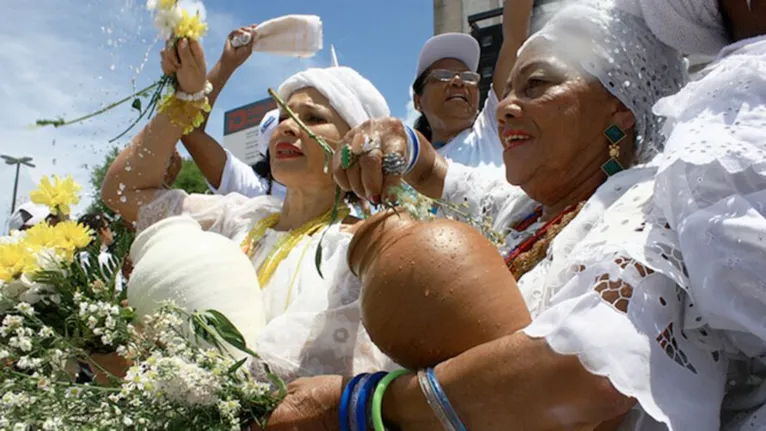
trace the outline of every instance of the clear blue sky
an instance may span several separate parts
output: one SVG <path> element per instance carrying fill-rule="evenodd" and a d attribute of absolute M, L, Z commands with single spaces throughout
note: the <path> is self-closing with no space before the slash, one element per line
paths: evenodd
<path fill-rule="evenodd" d="M 406 104 L 409 100 L 409 86 L 413 78 L 418 53 L 424 42 L 433 34 L 433 4 L 431 0 L 392 0 L 388 1 L 330 0 L 319 1 L 299 0 L 289 0 L 256 2 L 245 0 L 227 1 L 227 10 L 236 11 L 239 23 L 243 25 L 270 17 L 296 13 L 320 15 L 323 19 L 325 48 L 314 61 L 330 65 L 329 45 L 333 44 L 338 54 L 340 63 L 354 68 L 374 83 L 386 98 L 394 115 L 404 117 Z M 220 108 L 229 109 L 238 104 L 244 104 L 267 96 L 265 88 L 253 88 L 251 94 L 226 94 Z M 220 11 L 220 2 L 207 2 L 208 11 Z M 240 75 L 234 78 L 233 87 L 242 88 L 242 80 L 247 78 Z M 251 61 L 270 60 L 259 56 Z M 269 83 L 273 87 L 279 83 Z"/>
<path fill-rule="evenodd" d="M 88 187 L 89 173 L 94 164 L 100 164 L 112 145 L 108 141 L 124 129 L 137 115 L 127 105 L 86 122 L 58 129 L 28 127 L 38 118 L 75 118 L 91 112 L 155 81 L 161 75 L 158 53 L 164 43 L 159 42 L 144 0 L 35 0 L 15 3 L 0 14 L 0 40 L 4 41 L 0 55 L 0 70 L 4 71 L 0 86 L 0 154 L 33 157 L 37 168 L 21 170 L 18 204 L 25 201 L 43 175 L 71 175 L 84 186 L 82 203 L 75 208 L 75 215 L 86 207 L 95 192 Z M 214 137 L 221 138 L 224 111 L 264 98 L 268 87 L 275 87 L 292 74 L 311 66 L 325 67 L 330 65 L 329 45 L 335 45 L 341 64 L 355 68 L 374 83 L 388 100 L 393 115 L 404 118 L 407 114 L 409 91 L 419 50 L 433 32 L 432 0 L 204 0 L 210 33 L 202 40 L 210 67 L 219 57 L 226 36 L 235 28 L 249 25 L 287 14 L 317 14 L 323 19 L 325 49 L 312 59 L 297 59 L 255 53 L 229 82 L 211 115 L 208 130 Z M 10 208 L 15 169 L 0 163 L 0 231 L 4 227 Z M 124 147 L 144 123 L 116 143 Z"/>

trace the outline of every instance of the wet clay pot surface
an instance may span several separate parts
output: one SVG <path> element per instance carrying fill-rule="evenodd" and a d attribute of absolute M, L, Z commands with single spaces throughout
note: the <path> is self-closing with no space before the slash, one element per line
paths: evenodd
<path fill-rule="evenodd" d="M 350 268 L 362 281 L 361 305 L 363 322 L 371 338 L 381 350 L 402 366 L 412 369 L 433 366 L 480 344 L 511 334 L 529 323 L 529 314 L 513 278 L 496 248 L 471 226 L 449 220 L 415 221 L 402 213 L 385 212 L 375 215 L 360 227 L 350 245 L 348 255 Z"/>

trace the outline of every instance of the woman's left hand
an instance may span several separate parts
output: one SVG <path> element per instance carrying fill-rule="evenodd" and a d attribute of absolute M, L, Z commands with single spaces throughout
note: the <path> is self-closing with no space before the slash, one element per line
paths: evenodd
<path fill-rule="evenodd" d="M 328 431 L 340 430 L 338 415 L 341 396 L 346 382 L 342 376 L 321 376 L 317 377 L 298 379 L 288 385 L 288 394 L 273 413 L 269 420 L 266 431 L 299 431 L 303 430 L 310 431 Z"/>

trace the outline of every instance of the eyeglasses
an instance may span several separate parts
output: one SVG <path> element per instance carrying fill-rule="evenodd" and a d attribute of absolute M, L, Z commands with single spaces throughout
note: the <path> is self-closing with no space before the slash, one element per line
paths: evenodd
<path fill-rule="evenodd" d="M 428 76 L 428 80 L 433 80 L 441 82 L 448 82 L 457 77 L 466 84 L 471 85 L 477 85 L 480 81 L 481 77 L 478 73 L 470 71 L 457 72 L 445 69 L 437 69 L 430 72 Z"/>

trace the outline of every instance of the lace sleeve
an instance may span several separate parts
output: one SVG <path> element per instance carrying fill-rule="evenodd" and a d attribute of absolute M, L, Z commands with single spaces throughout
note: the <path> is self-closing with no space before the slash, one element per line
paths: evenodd
<path fill-rule="evenodd" d="M 655 111 L 670 118 L 672 127 L 656 180 L 655 193 L 657 206 L 670 225 L 678 234 L 679 247 L 688 271 L 690 293 L 711 327 L 725 331 L 736 347 L 750 356 L 763 353 L 766 348 L 766 271 L 763 264 L 766 253 L 766 149 L 766 80 L 763 72 L 766 66 L 766 39 L 761 38 L 726 55 L 707 69 L 702 79 L 689 85 L 678 94 L 658 103 Z"/>
<path fill-rule="evenodd" d="M 475 216 L 490 217 L 494 222 L 494 229 L 500 232 L 505 232 L 510 219 L 524 211 L 529 211 L 535 205 L 520 188 L 510 185 L 504 177 L 491 170 L 470 167 L 454 162 L 450 162 L 444 185 L 442 199 L 446 200 L 458 205 L 465 205 L 468 212 Z"/>
<path fill-rule="evenodd" d="M 253 221 L 261 218 L 270 212 L 277 211 L 280 203 L 274 198 L 267 196 L 263 196 L 251 199 L 239 194 L 234 193 L 223 196 L 215 195 L 188 194 L 181 190 L 159 190 L 153 201 L 142 207 L 136 229 L 140 231 L 165 218 L 180 215 L 187 215 L 198 221 L 204 230 L 215 232 L 230 238 L 240 235 Z"/>
<path fill-rule="evenodd" d="M 679 249 L 675 232 L 656 214 L 651 206 L 653 179 L 646 171 L 647 178 L 626 188 L 603 186 L 575 219 L 554 241 L 551 271 L 544 279 L 548 300 L 543 310 L 524 331 L 530 337 L 543 338 L 555 352 L 578 357 L 584 367 L 593 374 L 606 377 L 619 392 L 637 400 L 648 421 L 663 424 L 670 430 L 719 430 L 721 405 L 725 391 L 728 363 L 721 334 L 709 327 L 688 292 L 688 272 Z M 613 202 L 602 198 L 610 189 L 623 196 Z"/>

